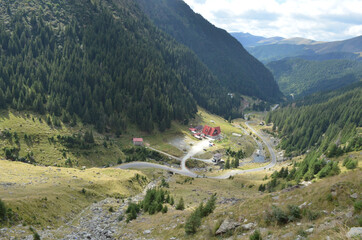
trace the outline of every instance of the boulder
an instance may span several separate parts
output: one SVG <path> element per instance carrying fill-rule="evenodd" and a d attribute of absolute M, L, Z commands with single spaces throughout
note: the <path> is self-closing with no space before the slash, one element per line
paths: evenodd
<path fill-rule="evenodd" d="M 245 230 L 250 230 L 254 228 L 255 226 L 256 228 L 256 224 L 254 223 L 250 223 L 242 225 L 242 228 Z"/>
<path fill-rule="evenodd" d="M 241 225 L 240 224 L 240 223 L 229 218 L 226 218 L 222 223 L 219 228 L 216 232 L 216 235 L 223 234 L 221 233 L 226 233 L 227 231 L 232 230 Z"/>
<path fill-rule="evenodd" d="M 350 195 L 351 198 L 356 199 L 358 198 L 358 194 L 356 193 Z"/>
<path fill-rule="evenodd" d="M 349 238 L 358 237 L 362 237 L 362 227 L 354 227 L 350 229 L 346 236 Z"/>

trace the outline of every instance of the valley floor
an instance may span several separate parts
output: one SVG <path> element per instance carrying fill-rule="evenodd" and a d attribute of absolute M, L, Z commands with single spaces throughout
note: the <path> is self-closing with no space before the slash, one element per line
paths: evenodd
<path fill-rule="evenodd" d="M 231 124 L 202 112 L 197 123 L 205 124 L 211 119 L 224 128 L 224 139 L 211 148 L 208 140 L 199 141 L 192 139 L 186 128 L 175 134 L 166 133 L 167 138 L 159 141 L 162 136 L 146 137 L 146 144 L 174 159 L 170 163 L 134 162 L 123 164 L 116 168 L 86 168 L 78 169 L 55 166 L 37 166 L 16 162 L 1 160 L 0 171 L 0 195 L 5 204 L 21 217 L 20 225 L 3 227 L 0 231 L 0 239 L 34 239 L 30 226 L 44 239 L 218 239 L 222 238 L 239 239 L 247 239 L 256 230 L 260 230 L 263 239 L 329 239 L 345 239 L 347 233 L 352 226 L 358 226 L 360 214 L 353 205 L 361 201 L 362 176 L 360 168 L 350 171 L 341 165 L 345 156 L 338 158 L 342 171 L 340 175 L 323 179 L 319 179 L 271 193 L 265 193 L 258 191 L 259 184 L 266 184 L 275 170 L 292 166 L 294 161 L 300 161 L 302 157 L 283 162 L 282 152 L 277 153 L 275 148 L 279 140 L 261 131 L 266 128 L 259 125 L 259 118 L 250 121 L 236 120 Z M 161 186 L 162 182 L 168 183 L 164 187 L 174 198 L 176 203 L 183 197 L 185 204 L 185 211 L 176 210 L 174 205 L 167 204 L 168 212 L 151 215 L 141 212 L 136 219 L 128 223 L 126 210 L 130 202 L 141 202 L 147 189 Z M 217 194 L 216 210 L 202 221 L 202 225 L 194 236 L 186 235 L 184 229 L 187 219 L 201 202 L 205 203 L 213 194 Z M 247 153 L 247 158 L 242 160 L 238 169 L 224 170 L 210 160 L 214 153 L 224 152 L 229 145 L 235 150 L 242 149 Z M 276 207 L 286 213 L 288 205 L 298 206 L 302 210 L 303 216 L 286 224 L 268 223 L 268 215 Z M 253 162 L 257 147 L 270 162 L 261 163 Z M 354 152 L 347 155 L 361 163 L 362 159 L 362 152 Z M 35 122 L 24 119 L 27 125 Z M 187 167 L 188 161 L 192 161 L 192 167 Z M 49 129 L 47 134 L 52 134 L 53 129 Z M 236 137 L 231 133 L 241 133 Z M 124 170 L 130 168 L 137 170 Z"/>

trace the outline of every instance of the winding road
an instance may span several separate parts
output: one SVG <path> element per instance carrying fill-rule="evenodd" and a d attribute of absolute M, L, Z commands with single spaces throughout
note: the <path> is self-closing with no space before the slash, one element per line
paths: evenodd
<path fill-rule="evenodd" d="M 248 124 L 251 122 L 246 122 L 246 125 L 250 130 L 252 132 L 262 140 L 267 147 L 270 153 L 271 158 L 271 162 L 266 166 L 252 169 L 244 170 L 237 170 L 237 169 L 229 171 L 224 174 L 217 176 L 212 177 L 210 176 L 202 176 L 195 173 L 189 170 L 186 166 L 186 161 L 191 158 L 198 153 L 203 151 L 204 148 L 208 148 L 209 142 L 208 140 L 203 140 L 192 146 L 190 150 L 181 160 L 181 168 L 174 168 L 159 164 L 144 162 L 133 162 L 120 165 L 115 167 L 122 169 L 128 169 L 132 168 L 136 169 L 145 168 L 155 168 L 169 171 L 175 173 L 191 177 L 203 177 L 215 179 L 226 179 L 232 176 L 239 174 L 254 172 L 261 171 L 275 166 L 277 161 L 276 162 L 276 157 L 275 152 L 270 143 L 260 134 L 252 127 Z M 159 152 L 164 153 L 158 150 L 156 150 Z"/>

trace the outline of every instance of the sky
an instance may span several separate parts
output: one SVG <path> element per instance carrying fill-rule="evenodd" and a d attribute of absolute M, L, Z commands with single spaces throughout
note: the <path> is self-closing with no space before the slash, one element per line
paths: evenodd
<path fill-rule="evenodd" d="M 247 32 L 258 36 L 269 37 L 278 36 L 286 38 L 301 37 L 321 41 L 329 41 L 342 40 L 362 35 L 362 0 L 184 0 L 195 12 L 200 14 L 211 23 L 230 32 Z"/>

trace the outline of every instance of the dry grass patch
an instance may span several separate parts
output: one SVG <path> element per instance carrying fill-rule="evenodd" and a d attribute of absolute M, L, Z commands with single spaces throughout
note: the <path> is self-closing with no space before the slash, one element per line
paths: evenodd
<path fill-rule="evenodd" d="M 146 183 L 146 177 L 138 171 L 123 170 L 117 169 L 102 169 L 94 168 L 83 170 L 85 171 L 69 168 L 43 167 L 16 162 L 0 160 L 0 196 L 6 203 L 10 207 L 29 224 L 38 224 L 44 226 L 52 225 L 57 226 L 72 218 L 77 213 L 95 201 L 110 197 L 124 198 L 134 194 L 140 192 Z"/>

